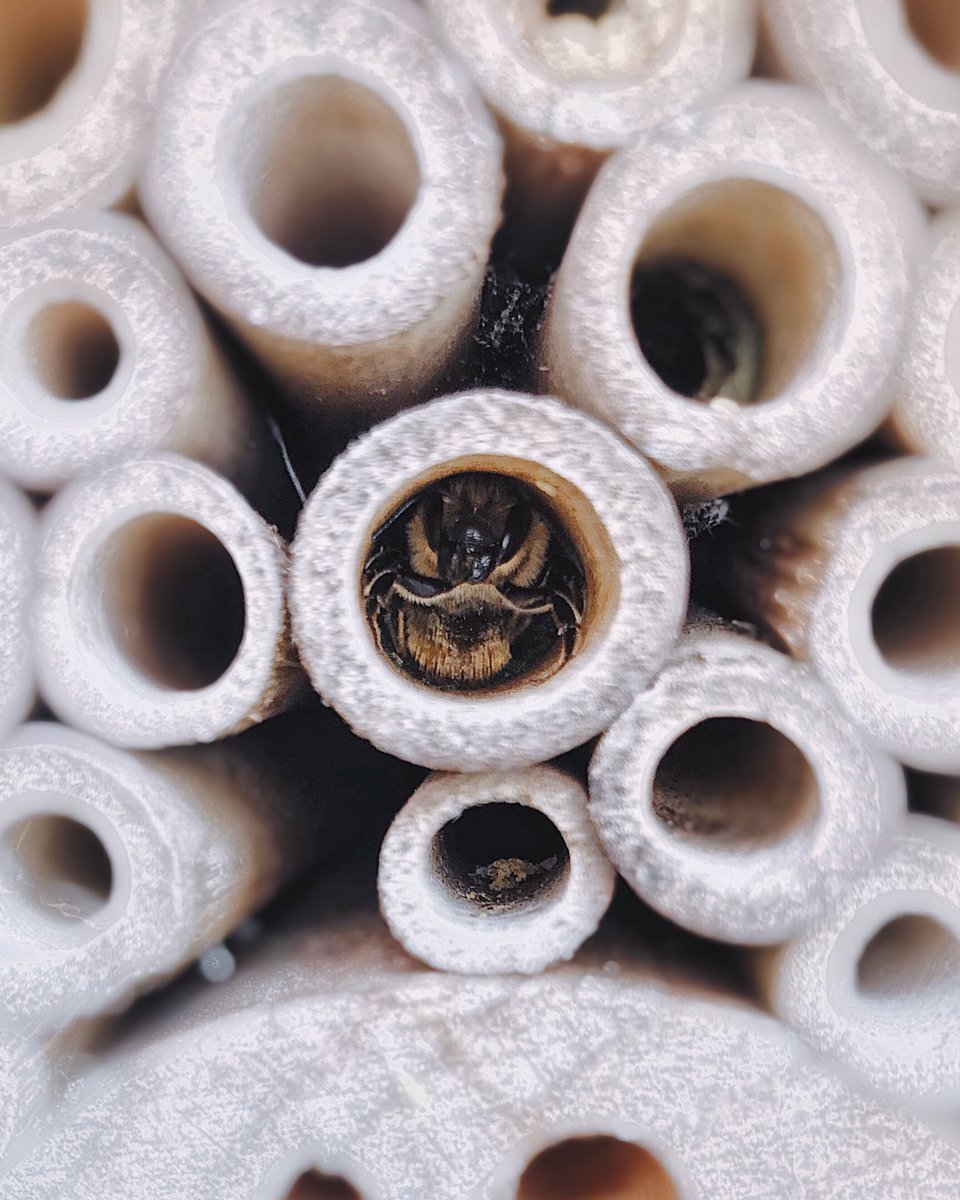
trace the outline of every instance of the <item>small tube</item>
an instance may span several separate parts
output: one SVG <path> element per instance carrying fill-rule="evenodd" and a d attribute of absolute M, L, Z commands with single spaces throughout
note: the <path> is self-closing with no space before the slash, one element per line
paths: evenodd
<path fill-rule="evenodd" d="M 500 120 L 507 148 L 508 175 L 516 195 L 512 198 L 536 236 L 545 219 L 570 220 L 600 163 L 608 153 L 749 74 L 754 47 L 755 5 L 752 0 L 670 0 L 653 6 L 643 0 L 499 0 L 484 0 L 466 5 L 454 0 L 427 0 L 427 7 L 451 52 L 460 58 Z"/>
<path fill-rule="evenodd" d="M 871 752 L 809 668 L 731 628 L 701 623 L 688 629 L 652 687 L 642 694 L 601 739 L 590 768 L 590 811 L 605 849 L 624 878 L 643 900 L 676 923 L 708 937 L 741 944 L 766 944 L 784 941 L 817 920 L 871 864 L 890 829 L 906 812 L 903 774 L 891 760 Z"/>
<path fill-rule="evenodd" d="M 820 1051 L 857 1071 L 876 1088 L 931 1111 L 955 1113 L 960 1096 L 960 832 L 945 821 L 913 815 L 882 861 L 850 888 L 808 931 L 760 964 L 760 973 L 772 1011 Z"/>
<path fill-rule="evenodd" d="M 872 431 L 889 411 L 889 386 L 910 291 L 913 251 L 922 229 L 920 210 L 903 183 L 862 151 L 820 100 L 795 88 L 755 80 L 694 115 L 667 124 L 614 157 L 601 172 L 583 208 L 549 298 L 542 348 L 543 387 L 613 425 L 656 464 L 672 487 L 694 495 L 714 495 L 808 472 L 838 456 Z"/>
<path fill-rule="evenodd" d="M 428 777 L 395 818 L 382 844 L 378 880 L 381 910 L 393 934 L 410 953 L 434 968 L 467 974 L 536 973 L 557 961 L 568 960 L 596 929 L 613 896 L 615 875 L 601 848 L 587 814 L 585 788 L 555 768 L 542 766 L 513 771 L 498 771 L 468 775 L 442 774 Z"/>
<path fill-rule="evenodd" d="M 213 740 L 237 732 L 282 710 L 300 694 L 302 677 L 290 644 L 285 596 L 287 552 L 283 541 L 230 484 L 200 464 L 165 453 L 110 467 L 96 476 L 75 481 L 56 496 L 44 512 L 35 609 L 39 677 L 44 698 L 64 721 L 115 744 L 142 749 Z"/>
<path fill-rule="evenodd" d="M 960 198 L 960 27 L 954 0 L 764 0 L 765 34 L 780 72 L 821 92 L 857 137 L 908 177 L 918 194 L 931 205 L 955 204 Z"/>
<path fill-rule="evenodd" d="M 393 755 L 439 770 L 472 771 L 530 765 L 572 749 L 603 730 L 661 666 L 679 630 L 687 602 L 688 552 L 676 509 L 664 487 L 643 460 L 610 431 L 549 399 L 491 390 L 449 396 L 393 418 L 353 444 L 335 462 L 306 502 L 293 546 L 290 600 L 295 639 L 314 687 L 359 734 Z M 479 478 L 479 523 L 487 530 L 506 520 L 512 547 L 506 565 L 478 585 L 450 583 L 456 573 L 442 570 L 426 529 L 444 504 L 473 521 L 463 477 Z"/>
<path fill-rule="evenodd" d="M 309 410 L 348 402 L 377 419 L 400 401 L 420 396 L 459 354 L 476 314 L 491 239 L 500 216 L 501 146 L 492 122 L 467 82 L 452 70 L 429 36 L 420 10 L 403 0 L 342 4 L 332 0 L 277 0 L 234 7 L 202 27 L 169 75 L 157 118 L 156 137 L 142 189 L 144 208 L 192 282 Z"/>
<path fill-rule="evenodd" d="M 69 210 L 110 206 L 126 197 L 134 187 L 160 84 L 196 8 L 189 0 L 114 0 L 51 0 L 39 6 L 10 0 L 0 11 L 0 228 L 10 229 L 49 219 Z"/>
<path fill-rule="evenodd" d="M 891 419 L 892 432 L 907 451 L 930 456 L 960 468 L 960 208 L 932 219 L 927 253 L 914 291 L 906 338 L 894 383 L 895 401 Z"/>
<path fill-rule="evenodd" d="M 181 275 L 139 221 L 118 213 L 85 213 L 12 237 L 0 246 L 0 468 L 24 487 L 48 493 L 77 475 L 130 455 L 165 448 L 202 461 L 241 483 L 252 480 L 260 464 L 262 431 L 208 332 L 196 302 Z"/>
<path fill-rule="evenodd" d="M 0 739 L 28 715 L 36 696 L 35 666 L 30 623 L 31 609 L 35 585 L 36 513 L 24 495 L 0 478 Z"/>
<path fill-rule="evenodd" d="M 53 724 L 24 725 L 0 750 L 0 962 L 0 1024 L 51 1030 L 127 1003 L 134 995 L 158 984 L 229 932 L 318 853 L 320 807 L 309 786 L 280 772 L 243 739 L 226 746 L 135 756 Z"/>
<path fill-rule="evenodd" d="M 765 492 L 752 515 L 744 511 L 737 541 L 729 556 L 727 580 L 735 595 L 739 615 L 763 622 L 795 656 L 809 660 L 847 714 L 877 744 L 910 766 L 923 770 L 949 772 L 960 768 L 960 474 L 927 460 L 907 458 L 859 470 L 842 470 Z"/>

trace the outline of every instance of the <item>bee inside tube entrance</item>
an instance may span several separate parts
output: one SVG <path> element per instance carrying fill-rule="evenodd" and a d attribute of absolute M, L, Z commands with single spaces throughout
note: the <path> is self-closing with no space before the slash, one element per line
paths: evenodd
<path fill-rule="evenodd" d="M 839 291 L 840 265 L 836 247 L 823 220 L 803 201 L 783 189 L 758 181 L 733 179 L 702 185 L 677 199 L 652 222 L 638 250 L 630 282 L 629 299 L 631 319 L 641 354 L 666 386 L 676 394 L 706 403 L 722 400 L 743 405 L 771 400 L 786 390 L 815 349 L 821 329 Z"/>
<path fill-rule="evenodd" d="M 901 0 L 908 29 L 917 42 L 940 66 L 955 72 L 960 72 L 960 11 L 956 0 Z"/>
<path fill-rule="evenodd" d="M 521 1176 L 514 1200 L 640 1200 L 682 1200 L 681 1193 L 668 1172 L 655 1155 L 642 1146 L 607 1135 L 569 1137 L 548 1147 L 533 1158 Z"/>
<path fill-rule="evenodd" d="M 46 0 L 42 3 L 30 3 L 25 0 L 6 0 L 0 7 L 0 127 L 20 122 L 41 112 L 53 99 L 78 62 L 84 43 L 88 22 L 88 0 Z"/>
<path fill-rule="evenodd" d="M 463 694 L 499 695 L 505 688 L 540 683 L 560 671 L 579 654 L 612 608 L 616 586 L 615 555 L 594 509 L 576 488 L 537 464 L 480 457 L 457 471 L 458 463 L 435 469 L 425 481 L 394 501 L 370 536 L 360 582 L 361 600 L 375 646 L 394 668 L 424 687 Z"/>
<path fill-rule="evenodd" d="M 524 804 L 505 802 L 493 802 L 472 807 L 444 825 L 434 837 L 432 848 L 434 870 L 441 885 L 468 909 L 485 913 L 527 910 L 547 900 L 562 886 L 569 873 L 569 851 L 564 838 L 552 821 L 542 811 Z"/>
<path fill-rule="evenodd" d="M 765 722 L 737 717 L 712 717 L 692 726 L 672 743 L 660 759 L 653 782 L 652 799 L 654 814 L 673 834 L 700 846 L 732 851 L 747 851 L 778 844 L 813 827 L 819 807 L 817 779 L 805 755 L 791 740 Z"/>
<path fill-rule="evenodd" d="M 115 375 L 121 356 L 120 344 L 110 322 L 96 307 L 77 301 L 69 301 L 47 306 L 31 320 L 27 333 L 27 359 L 34 374 L 44 389 L 57 399 L 79 401 L 93 398 L 105 390 Z"/>

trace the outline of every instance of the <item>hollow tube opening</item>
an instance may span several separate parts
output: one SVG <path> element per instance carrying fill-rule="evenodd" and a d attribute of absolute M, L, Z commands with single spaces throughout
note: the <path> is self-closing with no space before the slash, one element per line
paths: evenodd
<path fill-rule="evenodd" d="M 573 486 L 536 464 L 477 458 L 461 471 L 440 467 L 406 495 L 397 496 L 370 537 L 360 581 L 361 600 L 375 644 L 387 661 L 417 684 L 457 693 L 499 694 L 504 687 L 540 683 L 565 667 L 602 627 L 616 597 L 616 557 L 593 507 Z"/>
<path fill-rule="evenodd" d="M 88 0 L 47 0 L 43 3 L 30 3 L 25 0 L 8 0 L 0 8 L 0 125 L 13 124 L 33 116 L 49 104 L 76 65 L 82 50 L 88 24 Z"/>
<path fill-rule="evenodd" d="M 738 717 L 713 717 L 700 722 L 679 736 L 661 757 L 653 783 L 653 812 L 673 834 L 706 847 L 728 850 L 751 850 L 780 843 L 814 823 L 818 812 L 818 787 L 814 772 L 804 753 L 787 737 L 764 722 Z"/>
<path fill-rule="evenodd" d="M 535 1156 L 522 1173 L 514 1200 L 641 1200 L 681 1200 L 681 1194 L 670 1174 L 656 1156 L 642 1146 L 607 1135 L 569 1138 L 554 1144 Z"/>
<path fill-rule="evenodd" d="M 237 169 L 241 177 L 241 190 L 247 195 L 250 213 L 262 233 L 278 247 L 307 266 L 341 268 L 364 262 L 385 249 L 399 231 L 413 206 L 421 184 L 420 162 L 402 119 L 369 88 L 337 75 L 318 75 L 289 80 L 258 100 L 238 141 Z"/>
<path fill-rule="evenodd" d="M 591 20 L 598 20 L 609 12 L 614 0 L 547 0 L 546 9 L 548 16 L 555 17 L 570 14 L 583 16 Z"/>
<path fill-rule="evenodd" d="M 231 553 L 211 531 L 189 518 L 165 512 L 136 518 L 112 535 L 102 553 L 105 580 L 102 599 L 106 629 L 123 657 L 152 683 L 172 690 L 196 690 L 212 685 L 228 670 L 240 649 L 245 627 L 245 604 L 243 583 Z"/>
<path fill-rule="evenodd" d="M 874 598 L 871 617 L 873 638 L 878 650 L 889 667 L 916 675 L 953 677 L 960 669 L 960 546 L 941 546 L 911 556 L 901 561 L 889 572 Z"/>
<path fill-rule="evenodd" d="M 482 912 L 513 912 L 538 905 L 556 892 L 569 873 L 569 851 L 562 835 L 553 822 L 540 810 L 518 803 L 491 802 L 469 808 L 457 818 L 446 823 L 435 836 L 432 845 L 434 869 L 442 886 L 467 907 Z"/>
<path fill-rule="evenodd" d="M 929 55 L 943 67 L 960 73 L 960 13 L 956 0 L 901 0 L 906 22 L 912 36 Z"/>
<path fill-rule="evenodd" d="M 642 355 L 672 392 L 705 402 L 721 399 L 743 404 L 767 401 L 785 392 L 813 352 L 840 286 L 840 258 L 825 223 L 805 202 L 781 188 L 751 180 L 732 180 L 702 185 L 676 200 L 652 223 L 638 251 L 632 273 L 629 298 L 632 324 Z"/>
<path fill-rule="evenodd" d="M 341 1175 L 332 1176 L 314 1169 L 305 1172 L 296 1179 L 288 1192 L 283 1196 L 281 1200 L 363 1200 L 361 1193 Z"/>
<path fill-rule="evenodd" d="M 109 901 L 113 887 L 113 869 L 107 849 L 94 831 L 83 823 L 63 815 L 41 813 L 25 817 L 4 832 L 1 840 L 5 880 L 20 907 L 27 923 L 41 922 L 68 938 L 71 926 L 80 927 L 97 915 Z"/>
<path fill-rule="evenodd" d="M 83 400 L 92 398 L 106 389 L 115 375 L 121 356 L 120 344 L 110 323 L 100 311 L 85 303 L 70 301 L 47 306 L 31 320 L 27 333 L 27 358 L 38 381 L 51 395 L 64 400 Z"/>
<path fill-rule="evenodd" d="M 876 1003 L 893 1004 L 907 1000 L 928 1002 L 960 995 L 960 940 L 939 921 L 926 914 L 906 913 L 886 923 L 871 939 L 862 952 L 857 967 L 857 982 L 860 998 Z"/>

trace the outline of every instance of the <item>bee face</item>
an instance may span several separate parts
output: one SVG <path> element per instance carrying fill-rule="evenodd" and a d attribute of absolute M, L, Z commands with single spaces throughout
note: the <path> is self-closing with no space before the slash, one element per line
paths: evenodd
<path fill-rule="evenodd" d="M 362 588 L 366 614 L 378 646 L 394 664 L 419 681 L 448 690 L 477 690 L 505 683 L 535 670 L 541 679 L 558 670 L 577 647 L 586 584 L 580 559 L 536 490 L 516 479 L 487 472 L 464 472 L 429 485 L 400 508 L 375 532 L 363 572 Z"/>

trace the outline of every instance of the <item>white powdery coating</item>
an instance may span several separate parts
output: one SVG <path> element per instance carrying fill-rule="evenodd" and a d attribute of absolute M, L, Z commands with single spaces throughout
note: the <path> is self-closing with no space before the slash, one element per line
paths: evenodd
<path fill-rule="evenodd" d="M 940 214 L 931 222 L 928 255 L 919 272 L 903 351 L 894 383 L 895 403 L 892 416 L 895 430 L 911 450 L 960 466 L 960 209 Z"/>
<path fill-rule="evenodd" d="M 35 696 L 35 670 L 30 625 L 30 610 L 34 589 L 34 557 L 36 546 L 36 514 L 26 497 L 0 478 L 0 736 L 5 734 L 27 715 Z"/>
<path fill-rule="evenodd" d="M 399 757 L 441 770 L 471 771 L 532 765 L 575 747 L 604 729 L 647 683 L 666 657 L 679 631 L 686 605 L 689 566 L 686 542 L 673 501 L 647 464 L 613 433 L 551 399 L 491 390 L 446 397 L 387 421 L 348 448 L 323 477 L 304 507 L 292 551 L 290 601 L 295 641 L 315 688 L 361 736 Z M 578 489 L 593 510 L 613 547 L 619 596 L 578 653 L 549 680 L 487 696 L 451 695 L 417 684 L 392 667 L 377 648 L 363 610 L 361 576 L 372 533 L 394 504 L 407 497 L 425 474 L 478 456 L 490 456 L 508 472 L 511 460 L 541 465 Z"/>
<path fill-rule="evenodd" d="M 265 719 L 285 705 L 296 670 L 291 659 L 285 598 L 287 551 L 282 538 L 248 504 L 232 485 L 201 465 L 169 454 L 159 454 L 105 469 L 100 475 L 76 481 L 57 495 L 44 512 L 35 609 L 39 677 L 43 696 L 63 720 L 116 744 L 145 748 L 214 741 Z M 104 628 L 104 591 L 107 567 L 102 550 L 112 535 L 137 518 L 159 514 L 183 517 L 209 530 L 229 553 L 242 584 L 245 609 L 243 636 L 235 658 L 217 680 L 196 690 L 175 689 L 153 681 L 128 659 Z"/>
<path fill-rule="evenodd" d="M 911 988 L 898 995 L 878 998 L 857 995 L 857 962 L 864 947 L 885 923 L 903 915 L 926 914 L 940 922 L 960 943 L 960 833 L 947 822 L 912 815 L 903 834 L 893 842 L 885 859 L 846 892 L 810 931 L 788 945 L 776 964 L 768 995 L 775 1013 L 822 1053 L 853 1068 L 877 1088 L 927 1108 L 955 1114 L 960 1100 L 960 987 L 955 973 L 932 997 Z"/>
<path fill-rule="evenodd" d="M 553 70 L 494 0 L 465 4 L 455 0 L 427 0 L 427 6 L 453 53 L 461 57 L 490 104 L 520 130 L 551 141 L 603 151 L 612 149 L 748 74 L 754 46 L 755 3 L 751 0 L 670 0 L 672 33 L 656 56 L 644 68 L 579 80 L 569 73 Z M 617 35 L 627 41 L 643 39 L 643 12 L 637 14 L 638 28 L 630 30 L 630 16 L 619 12 Z"/>
<path fill-rule="evenodd" d="M 90 3 L 84 47 L 72 73 L 50 105 L 33 116 L 0 128 L 0 227 L 13 228 L 43 220 L 79 207 L 105 207 L 121 199 L 135 185 L 160 84 L 195 9 L 190 0 L 96 0 Z"/>
<path fill-rule="evenodd" d="M 49 492 L 82 472 L 135 453 L 164 447 L 197 457 L 235 477 L 249 456 L 253 417 L 216 353 L 194 298 L 176 268 L 139 221 L 116 213 L 83 213 L 20 233 L 0 244 L 0 468 L 24 486 Z M 100 394 L 86 400 L 61 399 L 48 390 L 35 371 L 30 321 L 50 306 L 67 303 L 86 304 L 106 317 L 120 345 L 120 359 L 112 380 Z M 56 346 L 43 348 L 44 354 L 57 355 Z"/>
<path fill-rule="evenodd" d="M 647 1146 L 668 1167 L 683 1200 L 742 1200 L 746 1195 L 784 1200 L 955 1199 L 960 1150 L 919 1120 L 851 1087 L 812 1058 L 799 1042 L 768 1018 L 734 1006 L 684 996 L 655 983 L 564 970 L 531 979 L 466 979 L 423 971 L 404 978 L 358 977 L 336 988 L 322 969 L 311 987 L 291 996 L 285 974 L 226 1010 L 225 995 L 243 985 L 242 976 L 217 991 L 215 1017 L 106 1066 L 78 1093 L 58 1128 L 28 1151 L 4 1178 L 5 1200 L 122 1200 L 166 1200 L 171 1194 L 214 1200 L 279 1200 L 300 1172 L 311 1168 L 346 1177 L 367 1200 L 499 1200 L 514 1193 L 518 1173 L 546 1142 L 605 1132 Z"/>
<path fill-rule="evenodd" d="M 596 929 L 612 898 L 616 876 L 601 848 L 587 814 L 585 789 L 575 780 L 553 768 L 542 766 L 523 770 L 432 776 L 413 794 L 393 822 L 382 844 L 378 880 L 381 909 L 392 932 L 410 953 L 435 968 L 469 974 L 535 973 L 555 962 L 568 959 Z M 445 883 L 435 857 L 434 838 L 446 824 L 476 806 L 487 804 L 522 804 L 546 815 L 562 836 L 570 859 L 565 874 L 543 896 L 491 911 L 472 906 Z"/>
<path fill-rule="evenodd" d="M 771 944 L 792 936 L 830 908 L 871 865 L 891 827 L 901 819 L 906 807 L 903 775 L 890 760 L 871 752 L 812 671 L 769 647 L 727 630 L 694 630 L 684 636 L 651 688 L 628 709 L 601 740 L 590 769 L 590 810 L 605 849 L 624 878 L 645 901 L 672 920 L 705 936 L 742 944 Z M 805 756 L 818 786 L 816 823 L 796 830 L 770 846 L 709 846 L 708 834 L 695 842 L 669 829 L 653 808 L 654 779 L 663 754 L 689 728 L 716 717 L 736 717 L 764 723 L 786 736 Z"/>
<path fill-rule="evenodd" d="M 737 88 L 721 101 L 663 126 L 616 155 L 602 170 L 582 210 L 552 292 L 544 337 L 545 387 L 615 426 L 662 470 L 669 482 L 706 491 L 731 490 L 803 474 L 835 458 L 875 429 L 889 408 L 888 379 L 895 366 L 910 289 L 913 253 L 922 229 L 920 210 L 901 181 L 862 151 L 817 98 L 796 88 L 758 81 Z M 801 369 L 778 396 L 749 405 L 711 405 L 681 396 L 667 388 L 643 357 L 632 324 L 629 301 L 631 277 L 638 249 L 652 225 L 683 194 L 705 184 L 731 179 L 761 181 L 795 196 L 821 218 L 835 243 L 842 276 L 813 348 Z"/>
<path fill-rule="evenodd" d="M 365 369 L 347 353 L 387 339 L 409 338 L 403 350 L 435 365 L 476 303 L 492 235 L 500 217 L 501 145 L 491 120 L 467 82 L 453 69 L 427 33 L 423 14 L 410 3 L 360 1 L 347 5 L 330 0 L 269 0 L 242 4 L 204 26 L 185 49 L 169 77 L 160 106 L 154 147 L 143 185 L 144 202 L 155 225 L 198 290 L 235 322 L 277 369 L 304 370 L 304 354 L 332 347 L 345 352 L 327 383 L 332 390 L 349 389 L 350 375 Z M 335 74 L 369 88 L 403 121 L 419 162 L 421 183 L 412 209 L 398 233 L 381 252 L 362 262 L 339 268 L 307 266 L 270 243 L 249 214 L 250 197 L 226 160 L 241 151 L 239 119 L 256 87 Z M 379 371 L 385 389 L 396 369 L 388 360 L 399 351 L 395 341 L 382 349 Z M 421 324 L 430 331 L 426 345 L 416 332 Z"/>
<path fill-rule="evenodd" d="M 820 91 L 859 138 L 906 175 L 920 195 L 931 204 L 948 204 L 960 199 L 960 82 L 956 73 L 938 63 L 915 41 L 906 24 L 902 0 L 765 0 L 765 19 L 781 63 L 792 77 Z"/>

